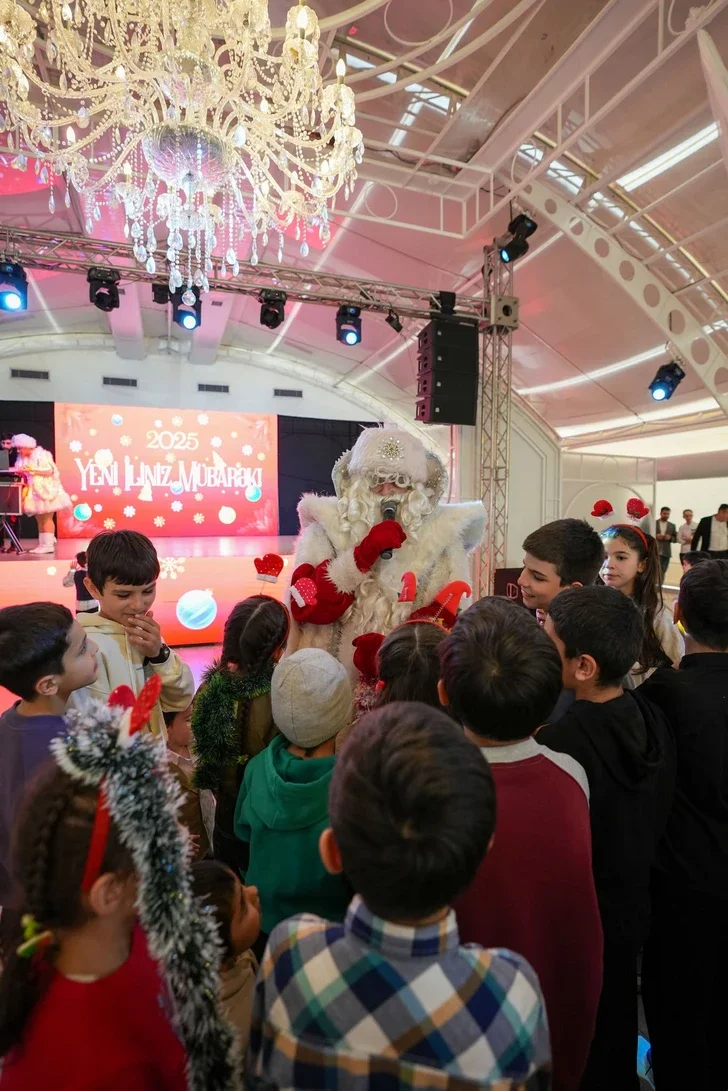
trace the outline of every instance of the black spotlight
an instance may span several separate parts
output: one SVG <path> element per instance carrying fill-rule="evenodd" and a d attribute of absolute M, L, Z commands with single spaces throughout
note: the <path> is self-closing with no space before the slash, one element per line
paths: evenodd
<path fill-rule="evenodd" d="M 402 333 L 403 325 L 399 317 L 393 309 L 390 309 L 385 321 L 396 333 Z"/>
<path fill-rule="evenodd" d="M 533 219 L 524 213 L 515 217 L 510 223 L 508 229 L 508 237 L 502 240 L 499 250 L 501 259 L 504 263 L 511 263 L 526 253 L 530 249 L 527 240 L 537 229 L 538 225 Z"/>
<path fill-rule="evenodd" d="M 164 305 L 168 304 L 170 300 L 170 292 L 168 284 L 161 282 L 152 282 L 152 296 L 154 304 Z"/>
<path fill-rule="evenodd" d="M 0 265 L 0 310 L 10 312 L 27 311 L 27 276 L 21 266 L 16 263 L 2 261 Z"/>
<path fill-rule="evenodd" d="M 179 288 L 174 293 L 170 293 L 170 300 L 172 304 L 172 320 L 187 331 L 193 331 L 201 326 L 201 306 L 200 289 L 196 286 L 185 288 Z"/>
<path fill-rule="evenodd" d="M 361 326 L 361 309 L 355 305 L 342 304 L 338 309 L 336 317 L 336 336 L 338 341 L 352 347 L 361 342 L 362 337 Z"/>
<path fill-rule="evenodd" d="M 100 310 L 106 313 L 118 308 L 120 304 L 119 298 L 118 283 L 121 279 L 120 274 L 117 270 L 98 267 L 93 267 L 88 270 L 87 279 L 89 286 L 89 300 Z"/>
<path fill-rule="evenodd" d="M 263 289 L 258 296 L 258 301 L 261 305 L 260 316 L 260 324 L 272 330 L 276 329 L 285 321 L 285 305 L 288 297 L 285 292 L 271 289 Z"/>
<path fill-rule="evenodd" d="M 658 402 L 669 400 L 686 374 L 680 363 L 674 360 L 659 368 L 655 377 L 649 387 L 652 398 Z"/>

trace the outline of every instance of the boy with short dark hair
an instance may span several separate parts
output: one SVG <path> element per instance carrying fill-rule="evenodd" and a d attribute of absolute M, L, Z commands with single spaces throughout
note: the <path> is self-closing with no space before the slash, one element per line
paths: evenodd
<path fill-rule="evenodd" d="M 98 603 L 88 589 L 86 585 L 87 567 L 87 554 L 85 550 L 77 553 L 75 559 L 71 564 L 67 573 L 62 582 L 64 587 L 75 587 L 76 595 L 76 614 L 85 613 L 98 613 L 99 609 Z"/>
<path fill-rule="evenodd" d="M 6 607 L 0 611 L 0 683 L 20 699 L 0 716 L 0 905 L 9 906 L 12 888 L 9 866 L 11 832 L 20 795 L 37 768 L 48 757 L 50 741 L 65 728 L 63 716 L 68 699 L 76 689 L 93 684 L 97 675 L 96 648 L 66 607 L 48 601 Z"/>
<path fill-rule="evenodd" d="M 564 518 L 552 522 L 541 527 L 528 536 L 523 543 L 524 557 L 524 567 L 518 581 L 526 607 L 545 615 L 553 598 L 565 588 L 588 586 L 595 583 L 604 559 L 604 546 L 598 533 L 584 519 Z"/>
<path fill-rule="evenodd" d="M 494 846 L 467 890 L 454 903 L 463 940 L 489 947 L 505 947 L 522 952 L 537 972 L 546 1002 L 552 1043 L 554 1091 L 577 1091 L 594 1029 L 601 984 L 602 936 L 592 871 L 588 792 L 584 770 L 575 762 L 540 745 L 532 738 L 550 710 L 561 687 L 561 664 L 552 642 L 529 613 L 505 598 L 485 598 L 463 613 L 441 647 L 441 698 L 491 764 L 498 802 L 498 823 Z"/>
<path fill-rule="evenodd" d="M 78 620 L 98 646 L 99 671 L 97 681 L 74 697 L 73 704 L 79 708 L 91 697 L 106 701 L 110 693 L 119 685 L 128 685 L 137 696 L 152 673 L 158 674 L 162 681 L 160 699 L 150 715 L 149 728 L 153 735 L 167 738 L 163 712 L 186 710 L 194 695 L 194 680 L 189 666 L 164 643 L 160 628 L 151 611 L 156 595 L 156 584 L 160 570 L 158 556 L 151 540 L 139 532 L 123 530 L 102 533 L 93 538 L 87 550 L 88 572 L 85 583 L 89 591 L 99 603 L 99 614 L 80 614 Z"/>
<path fill-rule="evenodd" d="M 349 1091 L 370 1087 L 485 1088 L 522 1089 L 548 1086 L 549 1047 L 544 1005 L 534 971 L 518 954 L 461 946 L 450 902 L 469 885 L 491 841 L 495 819 L 494 785 L 487 765 L 447 715 L 424 704 L 395 702 L 360 719 L 338 757 L 330 792 L 331 827 L 321 837 L 321 855 L 329 871 L 344 872 L 357 892 L 342 926 L 306 914 L 281 923 L 271 935 L 258 982 L 248 1056 L 249 1076 L 262 1076 L 281 1087 L 333 1088 Z"/>
<path fill-rule="evenodd" d="M 690 570 L 682 579 L 676 613 L 686 632 L 686 652 L 678 670 L 660 669 L 637 691 L 665 712 L 676 742 L 676 786 L 673 806 L 654 863 L 651 891 L 652 923 L 643 958 L 642 990 L 650 1037 L 656 1086 L 667 1091 L 686 1088 L 724 1088 L 728 1083 L 725 1051 L 720 1047 L 728 1013 L 725 984 L 728 973 L 728 737 L 728 561 L 708 559 Z M 685 960 L 676 951 L 676 937 L 695 936 L 702 952 Z"/>
<path fill-rule="evenodd" d="M 639 690 L 624 692 L 623 678 L 638 657 L 644 630 L 642 615 L 631 599 L 611 587 L 595 587 L 564 591 L 552 601 L 545 627 L 562 657 L 564 687 L 574 691 L 576 701 L 560 722 L 541 729 L 538 741 L 581 762 L 589 779 L 594 874 L 604 933 L 604 978 L 596 1030 L 581 1088 L 586 1091 L 636 1088 L 635 1053 L 637 1030 L 637 961 L 649 922 L 649 875 L 657 841 L 665 824 L 671 802 L 674 776 L 674 756 L 664 715 L 648 703 Z"/>

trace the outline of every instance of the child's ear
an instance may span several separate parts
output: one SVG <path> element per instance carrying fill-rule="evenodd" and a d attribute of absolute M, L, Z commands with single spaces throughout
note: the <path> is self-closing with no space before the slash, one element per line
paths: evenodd
<path fill-rule="evenodd" d="M 343 871 L 343 864 L 339 848 L 332 828 L 328 827 L 321 833 L 319 841 L 319 851 L 321 859 L 327 872 L 331 874 L 341 874 Z"/>
<path fill-rule="evenodd" d="M 84 584 L 86 588 L 93 597 L 98 600 L 101 599 L 102 595 L 101 593 L 92 582 L 88 574 L 84 579 Z"/>
<path fill-rule="evenodd" d="M 101 917 L 108 916 L 125 907 L 131 910 L 134 903 L 136 892 L 136 883 L 132 875 L 124 878 L 112 872 L 104 873 L 95 881 L 88 894 L 90 906 L 95 915 Z"/>
<path fill-rule="evenodd" d="M 445 708 L 449 706 L 449 701 L 443 678 L 439 680 L 437 686 L 438 697 L 441 705 Z"/>
<path fill-rule="evenodd" d="M 49 674 L 41 678 L 36 682 L 34 687 L 36 695 L 46 698 L 56 696 L 59 689 L 59 676 L 54 674 Z"/>
<path fill-rule="evenodd" d="M 599 669 L 594 658 L 588 655 L 580 655 L 576 661 L 575 676 L 576 680 L 580 682 L 593 682 L 597 681 L 599 674 Z"/>

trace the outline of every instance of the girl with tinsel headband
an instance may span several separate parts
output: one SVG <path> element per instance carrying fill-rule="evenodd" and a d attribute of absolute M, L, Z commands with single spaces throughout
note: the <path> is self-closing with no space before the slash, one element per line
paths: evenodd
<path fill-rule="evenodd" d="M 0 987 L 0 1055 L 5 1058 L 0 1084 L 1 1091 L 122 1091 L 235 1091 L 239 1087 L 238 1064 L 232 1031 L 219 1015 L 216 999 L 221 948 L 214 923 L 193 898 L 188 870 L 188 835 L 176 819 L 180 793 L 167 767 L 163 743 L 140 731 L 157 699 L 160 682 L 156 675 L 137 698 L 125 687 L 111 695 L 109 706 L 94 701 L 85 712 L 68 715 L 68 729 L 51 744 L 57 765 L 31 795 L 18 830 L 18 876 L 23 894 L 22 934 L 5 955 Z"/>

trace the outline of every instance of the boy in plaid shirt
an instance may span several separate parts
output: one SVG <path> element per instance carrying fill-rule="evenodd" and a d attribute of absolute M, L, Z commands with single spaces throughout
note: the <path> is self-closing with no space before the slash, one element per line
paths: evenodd
<path fill-rule="evenodd" d="M 549 1088 L 550 1050 L 544 1003 L 535 973 L 524 959 L 512 952 L 460 945 L 455 917 L 448 904 L 470 884 L 491 841 L 495 823 L 495 796 L 489 765 L 446 714 L 420 703 L 394 703 L 365 716 L 354 728 L 338 759 L 330 789 L 331 828 L 322 833 L 320 848 L 325 866 L 334 873 L 343 871 L 357 892 L 342 925 L 304 914 L 279 924 L 272 932 L 257 984 L 248 1057 L 248 1076 L 265 1078 L 284 1089 L 326 1088 L 330 1091 L 363 1091 L 376 1088 L 485 1089 L 508 1091 Z"/>

